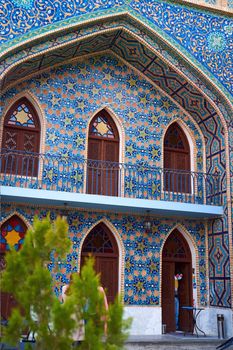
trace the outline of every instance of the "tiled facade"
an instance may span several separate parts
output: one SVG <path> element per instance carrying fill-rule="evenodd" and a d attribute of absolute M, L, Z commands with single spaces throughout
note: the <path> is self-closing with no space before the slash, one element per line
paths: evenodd
<path fill-rule="evenodd" d="M 10 106 L 21 96 L 28 96 L 35 107 L 41 122 L 41 139 L 40 152 L 50 155 L 61 155 L 68 158 L 77 157 L 81 160 L 87 159 L 88 129 L 91 118 L 104 107 L 116 122 L 120 137 L 120 159 L 122 163 L 163 167 L 163 140 L 167 127 L 176 120 L 187 132 L 192 143 L 193 171 L 219 172 L 221 177 L 220 194 L 223 200 L 224 216 L 207 221 L 179 218 L 153 217 L 153 232 L 147 235 L 143 228 L 144 217 L 130 213 L 124 214 L 101 211 L 70 208 L 68 213 L 69 235 L 73 243 L 72 250 L 60 267 L 60 272 L 54 276 L 55 293 L 59 294 L 61 286 L 67 282 L 69 273 L 79 268 L 80 246 L 90 229 L 97 223 L 103 220 L 112 227 L 122 248 L 121 273 L 121 288 L 126 306 L 161 306 L 161 251 L 166 238 L 177 225 L 183 229 L 192 242 L 196 257 L 195 297 L 198 305 L 216 307 L 232 308 L 233 251 L 231 194 L 233 190 L 233 169 L 232 62 L 233 23 L 230 17 L 182 4 L 176 4 L 165 1 L 82 1 L 82 7 L 74 0 L 65 2 L 45 0 L 42 4 L 35 0 L 22 1 L 10 0 L 0 2 L 4 18 L 2 32 L 2 48 L 4 52 L 1 70 L 3 93 L 1 101 L 0 142 L 2 137 L 3 119 Z M 44 217 L 49 209 L 52 220 L 61 212 L 57 207 L 35 205 L 19 204 L 2 204 L 1 218 L 2 222 L 17 212 L 27 225 L 31 224 L 34 216 Z M 55 179 L 48 166 L 38 175 L 50 186 Z M 84 169 L 74 176 L 78 180 L 77 191 L 82 192 L 86 181 Z M 126 181 L 124 185 L 126 193 L 131 184 Z M 66 28 L 66 33 L 59 33 L 59 28 Z M 50 265 L 52 274 L 55 260 Z M 28 44 L 20 46 L 26 39 Z M 38 41 L 32 41 L 38 35 Z"/>
<path fill-rule="evenodd" d="M 163 145 L 163 138 L 168 125 L 177 119 L 182 121 L 194 136 L 196 153 L 195 171 L 201 171 L 203 167 L 203 140 L 200 133 L 200 129 L 194 121 L 166 96 L 162 94 L 150 83 L 124 64 L 114 56 L 107 55 L 90 58 L 73 64 L 66 65 L 44 73 L 40 77 L 36 77 L 19 85 L 15 88 L 8 90 L 4 97 L 4 111 L 10 105 L 12 100 L 22 91 L 29 90 L 31 94 L 35 96 L 46 116 L 46 133 L 44 149 L 46 153 L 55 154 L 61 154 L 65 156 L 79 156 L 86 159 L 87 143 L 87 134 L 88 124 L 97 111 L 103 108 L 108 108 L 120 121 L 125 137 L 123 150 L 125 163 L 142 163 L 162 168 L 163 162 L 161 157 Z"/>
<path fill-rule="evenodd" d="M 42 7 L 38 1 L 32 1 L 16 2 L 9 0 L 4 6 L 0 4 L 4 22 L 1 32 L 2 36 L 0 40 L 2 44 L 2 49 L 13 46 L 20 41 L 31 38 L 39 31 L 39 35 L 48 30 L 51 32 L 57 29 L 56 24 L 66 26 L 83 20 L 83 15 L 87 14 L 89 19 L 106 14 L 111 14 L 117 11 L 132 13 L 134 15 L 146 18 L 152 26 L 154 25 L 182 48 L 193 57 L 221 82 L 222 85 L 232 92 L 230 74 L 223 74 L 223 71 L 227 71 L 231 66 L 232 28 L 232 20 L 193 9 L 183 7 L 178 5 L 172 5 L 164 1 L 152 2 L 135 0 L 131 1 L 83 1 L 81 6 L 74 1 L 65 4 L 59 1 L 53 2 L 44 2 Z M 164 11 L 169 15 L 165 17 L 163 15 Z M 156 16 L 152 14 L 156 12 Z"/>
<path fill-rule="evenodd" d="M 112 224 L 119 235 L 125 250 L 125 257 L 121 264 L 125 267 L 122 271 L 123 277 L 123 284 L 120 289 L 124 296 L 124 301 L 125 305 L 129 305 L 146 306 L 150 305 L 159 306 L 161 302 L 160 298 L 161 282 L 160 278 L 161 268 L 160 254 L 161 248 L 167 236 L 177 225 L 177 220 L 155 219 L 153 222 L 153 231 L 149 234 L 145 233 L 144 226 L 144 217 L 136 217 L 132 215 L 125 215 L 108 213 L 88 212 L 74 210 L 70 210 L 68 215 L 69 231 L 69 236 L 72 241 L 72 251 L 67 257 L 67 261 L 60 263 L 60 272 L 54 276 L 55 292 L 60 293 L 61 286 L 68 282 L 68 278 L 71 271 L 77 271 L 80 257 L 80 245 L 84 238 L 88 230 L 100 221 L 107 221 Z M 199 269 L 198 292 L 200 296 L 199 302 L 201 306 L 206 306 L 208 302 L 208 293 L 206 263 L 206 237 L 204 225 L 193 221 L 179 221 L 179 224 L 183 226 L 192 237 L 197 250 L 197 269 Z M 5 205 L 2 208 L 2 214 L 3 218 L 7 218 L 15 211 L 32 223 L 33 216 L 36 215 L 42 218 L 46 216 L 48 209 L 52 220 L 60 213 L 59 209 L 47 208 L 43 209 L 39 207 L 33 208 L 24 206 L 20 207 Z M 54 258 L 49 267 L 53 271 L 54 264 L 59 264 Z"/>
<path fill-rule="evenodd" d="M 191 131 L 195 140 L 196 158 L 195 170 L 200 172 L 203 168 L 203 141 L 196 124 L 165 96 L 160 93 L 150 83 L 136 75 L 134 71 L 112 56 L 100 56 L 58 68 L 28 81 L 9 91 L 4 98 L 6 105 L 9 105 L 9 100 L 18 93 L 26 89 L 30 91 L 38 100 L 46 116 L 46 133 L 44 149 L 47 154 L 61 154 L 67 157 L 79 156 L 83 160 L 86 156 L 87 144 L 87 125 L 100 106 L 109 108 L 120 120 L 125 133 L 124 152 L 124 162 L 132 164 L 145 164 L 151 166 L 162 167 L 163 137 L 168 125 L 172 122 L 180 119 Z M 156 220 L 155 226 L 159 230 L 149 237 L 143 234 L 143 222 L 141 218 L 137 218 L 137 223 L 130 217 L 119 217 L 115 218 L 110 215 L 109 219 L 119 232 L 123 240 L 126 251 L 125 262 L 125 303 L 134 305 L 149 304 L 159 305 L 159 278 L 160 248 L 164 240 L 165 234 L 175 227 L 176 222 Z M 88 227 L 102 218 L 104 214 L 84 213 L 73 212 L 69 219 L 70 229 L 70 236 L 75 243 L 73 249 L 72 256 L 78 256 L 79 243 Z M 190 223 L 184 223 L 191 228 L 186 230 L 198 237 L 195 241 L 202 257 L 199 261 L 199 268 L 201 272 L 201 304 L 207 305 L 207 292 L 205 262 L 205 233 L 203 224 L 201 230 L 197 229 L 201 224 Z M 77 261 L 69 256 L 68 257 L 67 265 L 63 267 L 65 272 L 70 272 L 70 268 L 77 268 Z M 135 294 L 137 282 L 143 280 L 145 292 L 139 295 Z M 151 276 L 143 276 L 150 266 L 153 265 L 154 282 L 146 281 Z M 89 225 L 79 226 L 83 216 L 90 218 Z M 31 221 L 35 213 L 27 209 L 25 217 Z M 48 172 L 44 176 L 49 185 L 53 180 Z M 59 283 L 67 280 L 64 272 L 59 279 Z M 80 173 L 81 185 L 84 179 L 84 174 Z M 56 213 L 51 212 L 51 217 L 56 217 Z M 7 213 L 3 217 L 9 216 L 9 206 Z M 149 261 L 154 254 L 156 259 Z M 138 242 L 134 242 L 136 234 Z M 135 269 L 138 265 L 142 265 L 139 269 Z M 144 262 L 144 252 L 147 257 Z"/>
<path fill-rule="evenodd" d="M 124 148 L 124 163 L 143 163 L 153 166 L 162 167 L 163 163 L 162 155 L 163 151 L 163 137 L 168 126 L 173 121 L 180 120 L 194 135 L 196 155 L 195 171 L 201 171 L 205 162 L 203 158 L 203 141 L 200 130 L 196 123 L 165 96 L 159 92 L 150 83 L 139 76 L 119 60 L 112 56 L 97 56 L 77 63 L 59 67 L 40 76 L 20 84 L 17 88 L 13 88 L 4 95 L 5 106 L 9 106 L 21 91 L 28 90 L 37 99 L 46 116 L 46 134 L 43 148 L 47 154 L 60 154 L 67 157 L 79 156 L 83 160 L 87 155 L 87 131 L 90 120 L 101 107 L 109 108 L 120 120 L 125 133 Z M 221 265 L 220 273 L 221 279 L 223 273 L 226 278 L 229 270 L 229 258 Z M 226 280 L 225 297 L 221 290 L 223 304 L 227 306 L 230 288 Z M 50 175 L 49 168 L 44 176 L 48 185 L 52 183 L 53 179 Z M 214 146 L 214 142 L 210 142 L 215 158 L 218 151 Z M 84 180 L 84 174 L 80 172 L 80 187 Z M 209 123 L 210 133 L 214 130 L 214 123 Z M 215 260 L 215 251 L 211 251 L 211 257 Z M 228 245 L 225 245 L 226 253 L 228 258 Z M 218 166 L 218 162 L 214 161 L 214 166 Z M 215 273 L 211 271 L 212 276 L 217 277 Z M 205 144 L 208 150 L 208 143 Z"/>

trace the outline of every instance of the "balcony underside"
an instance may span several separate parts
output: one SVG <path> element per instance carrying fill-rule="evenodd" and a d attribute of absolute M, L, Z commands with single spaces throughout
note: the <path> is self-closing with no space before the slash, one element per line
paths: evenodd
<path fill-rule="evenodd" d="M 1 186 L 1 202 L 10 202 L 27 204 L 51 206 L 72 208 L 80 208 L 90 210 L 98 210 L 111 211 L 119 213 L 146 214 L 149 209 L 150 215 L 157 215 L 166 217 L 170 216 L 189 218 L 211 218 L 223 216 L 223 207 L 221 206 L 173 202 L 169 201 L 155 200 L 132 198 L 127 198 L 108 196 L 66 192 L 21 188 L 17 187 Z"/>

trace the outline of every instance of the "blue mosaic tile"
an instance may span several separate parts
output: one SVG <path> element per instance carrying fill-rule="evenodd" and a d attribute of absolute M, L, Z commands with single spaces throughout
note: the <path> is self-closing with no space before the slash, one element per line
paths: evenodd
<path fill-rule="evenodd" d="M 108 106 L 120 119 L 125 130 L 126 138 L 126 155 L 125 162 L 139 165 L 143 162 L 150 165 L 161 166 L 161 140 L 162 132 L 173 119 L 179 116 L 193 132 L 195 139 L 198 143 L 197 166 L 201 172 L 203 165 L 203 148 L 201 136 L 193 121 L 167 97 L 158 91 L 154 87 L 115 57 L 105 55 L 57 68 L 20 84 L 6 92 L 3 98 L 5 105 L 9 104 L 11 98 L 25 90 L 30 90 L 39 100 L 46 116 L 46 122 L 47 128 L 45 149 L 47 154 L 56 154 L 62 161 L 65 157 L 83 159 L 85 155 L 85 142 L 87 123 L 100 106 Z M 172 227 L 171 221 L 155 221 L 156 232 L 164 234 L 143 239 L 143 223 L 133 217 L 122 218 L 109 215 L 110 220 L 121 232 L 127 252 L 126 258 L 132 265 L 129 270 L 137 271 L 138 279 L 134 281 L 127 275 L 126 282 L 129 292 L 125 298 L 125 303 L 144 305 L 151 303 L 157 305 L 159 301 L 159 282 L 158 277 L 159 251 L 165 236 Z M 220 127 L 221 123 L 216 115 L 206 118 L 200 119 L 198 114 L 197 122 L 205 135 L 208 171 L 213 171 L 216 166 L 220 169 L 221 173 L 225 173 L 224 144 L 224 136 Z M 95 213 L 74 213 L 69 218 L 71 239 L 76 253 L 86 229 L 103 217 Z M 202 280 L 206 280 L 205 262 L 204 257 L 206 256 L 204 240 L 205 232 L 198 223 L 186 222 L 185 224 L 198 243 L 200 256 L 200 272 Z M 153 263 L 154 273 L 156 277 L 150 295 L 140 294 L 135 301 L 133 294 L 134 288 L 139 289 L 151 282 L 145 279 L 144 272 L 151 268 L 149 260 L 142 262 L 143 256 L 151 250 L 157 256 Z M 224 253 L 221 258 L 213 249 L 210 255 L 210 260 L 216 268 L 212 275 L 216 275 L 227 280 L 228 276 L 228 240 L 222 246 Z M 66 280 L 67 273 L 77 266 L 77 256 L 70 255 L 65 265 L 60 267 L 62 271 L 57 280 L 60 284 Z M 66 170 L 59 175 L 47 166 L 44 170 L 44 174 L 48 187 L 58 176 L 65 178 Z M 29 211 L 19 207 L 18 211 L 31 222 L 33 215 L 37 214 L 41 217 L 46 216 L 47 210 Z M 219 305 L 229 306 L 230 296 L 228 286 L 218 301 Z M 73 172 L 73 181 L 81 188 L 83 181 L 83 170 Z M 218 225 L 221 235 L 227 226 L 227 215 L 218 221 Z M 206 288 L 203 284 L 202 301 L 206 299 Z M 55 218 L 57 213 L 51 210 L 51 218 Z M 132 85 L 132 79 L 137 79 L 138 85 Z M 211 295 L 214 304 L 217 299 L 217 295 Z M 130 186 L 134 186 L 133 182 L 126 185 L 126 191 Z M 135 238 L 133 234 L 134 230 L 140 234 Z M 147 149 L 144 145 L 145 140 L 150 145 Z M 138 92 L 139 88 L 144 89 L 144 93 Z M 10 211 L 11 207 L 6 207 L 6 213 Z M 223 190 L 226 183 L 223 177 Z M 156 187 L 151 191 L 156 194 Z M 111 75 L 111 81 L 107 78 Z"/>

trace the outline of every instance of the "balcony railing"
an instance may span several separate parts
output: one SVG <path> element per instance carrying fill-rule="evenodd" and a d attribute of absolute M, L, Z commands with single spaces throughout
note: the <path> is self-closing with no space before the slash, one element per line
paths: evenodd
<path fill-rule="evenodd" d="M 164 169 L 143 164 L 127 164 L 105 161 L 91 160 L 87 160 L 80 157 L 66 157 L 61 155 L 47 154 L 39 154 L 16 151 L 2 150 L 0 157 L 0 168 L 1 172 L 0 185 L 28 188 L 71 192 L 123 197 L 191 203 L 198 204 L 221 205 L 220 178 L 219 174 L 208 174 L 178 170 Z"/>

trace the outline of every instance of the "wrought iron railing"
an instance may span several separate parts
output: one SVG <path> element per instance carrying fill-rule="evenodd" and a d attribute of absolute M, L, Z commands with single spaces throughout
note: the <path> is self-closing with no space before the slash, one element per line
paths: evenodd
<path fill-rule="evenodd" d="M 164 169 L 143 164 L 126 164 L 114 162 L 85 159 L 78 157 L 49 154 L 39 154 L 8 150 L 2 150 L 0 157 L 0 171 L 1 169 L 0 181 L 0 185 L 39 189 L 62 191 L 80 193 L 84 193 L 134 198 L 202 204 L 217 205 L 221 205 L 220 175 L 216 173 L 212 174 L 201 173 L 178 170 Z"/>

